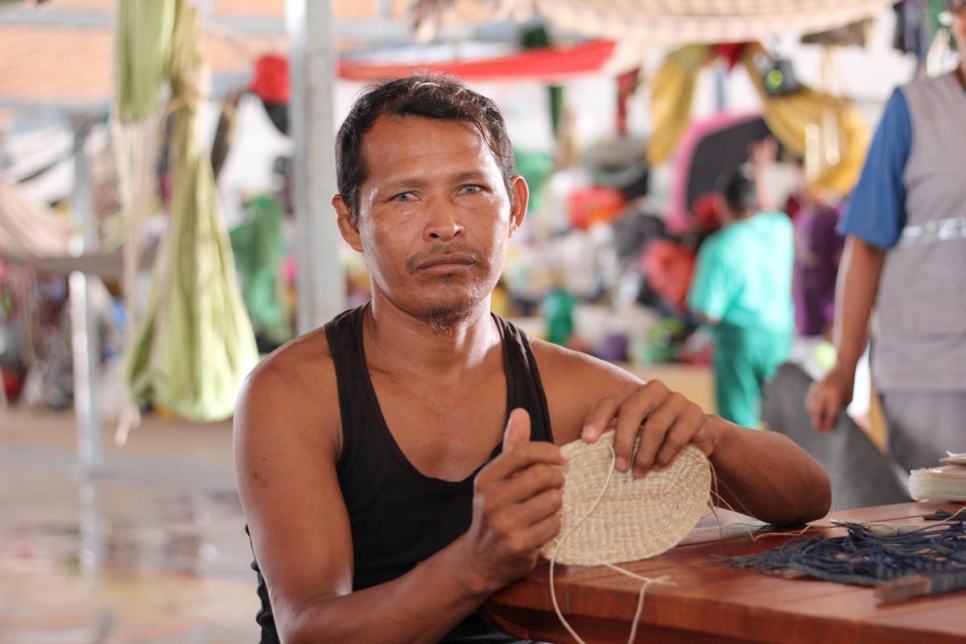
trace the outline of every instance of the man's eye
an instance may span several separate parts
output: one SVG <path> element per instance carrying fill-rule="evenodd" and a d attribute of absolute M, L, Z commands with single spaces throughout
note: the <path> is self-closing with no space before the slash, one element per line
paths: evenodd
<path fill-rule="evenodd" d="M 483 187 L 478 185 L 467 185 L 461 187 L 461 192 L 464 194 L 476 194 L 483 191 Z"/>
<path fill-rule="evenodd" d="M 412 201 L 414 195 L 410 192 L 406 192 L 393 196 L 392 200 L 399 202 L 407 202 Z"/>

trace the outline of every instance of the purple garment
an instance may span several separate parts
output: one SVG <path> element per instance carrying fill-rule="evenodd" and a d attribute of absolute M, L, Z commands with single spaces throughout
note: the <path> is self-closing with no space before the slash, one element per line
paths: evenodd
<path fill-rule="evenodd" d="M 795 232 L 795 253 L 792 288 L 797 332 L 800 336 L 807 337 L 822 335 L 833 320 L 836 277 L 845 239 L 836 229 L 841 213 L 841 207 L 814 207 L 804 206 L 796 215 L 794 222 Z"/>

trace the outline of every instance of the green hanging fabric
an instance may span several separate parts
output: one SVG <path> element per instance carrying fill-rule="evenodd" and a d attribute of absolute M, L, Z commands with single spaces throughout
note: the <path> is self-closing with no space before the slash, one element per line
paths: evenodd
<path fill-rule="evenodd" d="M 117 19 L 115 57 L 115 89 L 118 118 L 122 123 L 140 122 L 157 115 L 160 105 L 161 91 L 166 80 L 171 53 L 171 46 L 176 4 L 175 0 L 120 0 L 117 6 Z"/>
<path fill-rule="evenodd" d="M 184 0 L 174 0 L 174 18 L 167 75 L 172 94 L 167 111 L 173 119 L 170 147 L 172 175 L 169 226 L 156 263 L 147 308 L 138 328 L 124 369 L 131 396 L 139 405 L 154 404 L 191 420 L 209 421 L 224 420 L 233 414 L 237 392 L 242 381 L 258 359 L 254 336 L 239 290 L 227 230 L 220 213 L 212 169 L 198 134 L 201 102 L 208 86 L 203 70 L 201 16 L 196 8 Z M 121 5 L 140 4 L 148 0 L 122 0 Z"/>
<path fill-rule="evenodd" d="M 254 329 L 257 345 L 261 351 L 267 352 L 276 348 L 293 337 L 292 314 L 288 303 L 287 288 L 282 268 L 286 247 L 283 229 L 285 210 L 281 202 L 272 195 L 262 194 L 252 198 L 245 204 L 246 220 L 228 232 L 245 304 Z"/>

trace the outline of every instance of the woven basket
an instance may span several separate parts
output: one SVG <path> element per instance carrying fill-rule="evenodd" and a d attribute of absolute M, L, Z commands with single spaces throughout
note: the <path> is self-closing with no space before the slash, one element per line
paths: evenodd
<path fill-rule="evenodd" d="M 562 469 L 565 475 L 560 533 L 543 547 L 540 554 L 556 563 L 574 565 L 595 565 L 624 562 L 651 557 L 664 552 L 679 543 L 693 528 L 709 507 L 711 483 L 710 463 L 701 451 L 692 445 L 686 446 L 669 466 L 660 471 L 652 471 L 640 479 L 633 478 L 631 471 L 621 472 L 614 470 L 613 431 L 608 431 L 592 444 L 577 440 L 561 448 L 571 457 Z"/>

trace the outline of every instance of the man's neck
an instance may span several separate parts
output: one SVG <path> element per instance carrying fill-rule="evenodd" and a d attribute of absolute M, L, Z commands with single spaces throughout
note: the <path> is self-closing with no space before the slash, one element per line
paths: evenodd
<path fill-rule="evenodd" d="M 368 308 L 364 324 L 367 361 L 371 367 L 386 371 L 416 372 L 422 374 L 460 371 L 473 368 L 481 364 L 492 348 L 500 344 L 500 336 L 486 305 L 482 304 L 477 310 L 465 318 L 443 329 L 429 321 L 417 318 L 387 303 L 375 303 Z"/>

